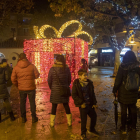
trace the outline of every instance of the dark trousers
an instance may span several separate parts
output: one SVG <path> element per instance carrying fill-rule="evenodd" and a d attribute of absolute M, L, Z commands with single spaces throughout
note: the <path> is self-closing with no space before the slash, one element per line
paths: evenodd
<path fill-rule="evenodd" d="M 88 106 L 85 108 L 80 108 L 82 107 L 79 108 L 80 112 L 81 122 L 81 135 L 86 134 L 87 128 L 86 130 L 87 118 L 87 114 L 89 116 L 91 120 L 90 125 L 90 130 L 91 132 L 95 130 L 96 121 L 97 119 L 97 115 L 94 108 L 91 107 L 93 106 Z"/>
<path fill-rule="evenodd" d="M 35 90 L 31 90 L 29 91 L 19 91 L 20 95 L 20 105 L 21 117 L 26 117 L 26 102 L 27 94 L 29 99 L 30 104 L 30 108 L 32 115 L 32 117 L 36 117 L 36 108 L 35 99 L 36 91 Z"/>
<path fill-rule="evenodd" d="M 70 109 L 68 103 L 63 103 L 64 109 L 65 107 L 66 114 L 71 114 Z M 51 113 L 52 115 L 56 115 L 57 104 L 52 103 L 52 109 Z"/>
<path fill-rule="evenodd" d="M 9 98 L 5 98 L 3 99 L 4 101 L 4 107 L 6 108 L 7 112 L 11 112 L 12 110 L 11 104 L 10 103 Z"/>
<path fill-rule="evenodd" d="M 136 129 L 137 117 L 137 111 L 136 104 L 122 104 L 121 102 L 120 106 L 121 104 L 121 123 L 123 128 L 125 128 L 126 123 L 127 119 L 127 109 L 129 109 L 129 116 L 131 119 L 131 127 L 135 129 Z"/>

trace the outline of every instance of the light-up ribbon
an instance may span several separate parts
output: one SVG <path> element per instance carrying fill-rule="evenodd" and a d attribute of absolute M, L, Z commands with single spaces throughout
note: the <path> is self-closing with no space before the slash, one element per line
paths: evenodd
<path fill-rule="evenodd" d="M 52 28 L 53 29 L 55 33 L 57 38 L 61 38 L 63 32 L 67 27 L 68 26 L 75 23 L 78 23 L 79 25 L 78 29 L 71 35 L 67 37 L 76 37 L 82 34 L 84 34 L 88 36 L 90 40 L 88 43 L 90 45 L 92 45 L 93 41 L 93 39 L 91 35 L 84 31 L 82 31 L 82 25 L 79 21 L 75 20 L 70 20 L 72 21 L 69 21 L 63 24 L 59 30 L 59 31 L 55 28 L 49 25 L 43 25 L 39 30 L 38 32 L 38 26 L 35 26 L 33 27 L 35 35 L 36 35 L 36 39 L 46 38 L 45 34 L 44 36 L 44 31 L 48 28 Z"/>

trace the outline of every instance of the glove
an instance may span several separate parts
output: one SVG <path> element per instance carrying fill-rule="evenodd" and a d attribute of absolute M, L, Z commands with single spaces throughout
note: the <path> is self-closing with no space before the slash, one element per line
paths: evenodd
<path fill-rule="evenodd" d="M 84 102 L 81 106 L 81 108 L 86 108 L 86 104 Z"/>
<path fill-rule="evenodd" d="M 98 106 L 96 105 L 94 105 L 91 107 L 96 109 Z"/>

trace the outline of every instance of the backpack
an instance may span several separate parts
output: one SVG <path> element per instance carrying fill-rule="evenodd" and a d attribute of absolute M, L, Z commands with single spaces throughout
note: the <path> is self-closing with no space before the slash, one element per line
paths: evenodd
<path fill-rule="evenodd" d="M 140 79 L 138 73 L 137 74 L 136 69 L 130 69 L 132 70 L 128 70 L 127 79 L 126 78 L 125 89 L 128 91 L 138 91 L 139 89 Z"/>

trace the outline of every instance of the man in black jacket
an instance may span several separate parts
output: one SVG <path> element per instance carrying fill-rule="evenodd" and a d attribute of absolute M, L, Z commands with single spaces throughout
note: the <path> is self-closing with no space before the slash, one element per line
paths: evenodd
<path fill-rule="evenodd" d="M 72 91 L 72 97 L 76 106 L 79 107 L 81 120 L 81 137 L 82 139 L 86 138 L 86 131 L 87 131 L 86 127 L 87 119 L 87 114 L 91 118 L 90 129 L 91 130 L 87 132 L 94 134 L 95 136 L 99 136 L 98 132 L 95 129 L 95 128 L 97 117 L 95 110 L 96 106 L 97 107 L 96 103 L 97 103 L 95 95 L 94 90 L 93 82 L 91 80 L 87 79 L 87 71 L 83 69 L 80 69 L 78 72 L 79 79 L 76 79 L 73 84 Z"/>
<path fill-rule="evenodd" d="M 7 89 L 6 82 L 7 81 L 10 79 L 10 76 L 7 69 L 7 63 L 3 62 L 5 63 L 1 63 L 0 66 L 0 99 L 3 99 L 4 101 L 5 106 L 9 114 L 11 121 L 14 121 L 15 119 L 15 118 L 12 111 L 11 105 L 9 101 L 9 94 Z M 0 123 L 1 121 L 1 112 L 0 114 Z"/>

